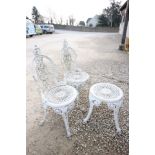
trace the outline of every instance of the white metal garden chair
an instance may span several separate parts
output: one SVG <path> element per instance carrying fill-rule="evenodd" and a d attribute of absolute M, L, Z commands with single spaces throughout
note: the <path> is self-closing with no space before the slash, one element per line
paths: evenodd
<path fill-rule="evenodd" d="M 77 90 L 74 87 L 67 85 L 63 82 L 58 82 L 57 77 L 58 79 L 57 68 L 56 66 L 50 58 L 44 55 L 41 55 L 40 49 L 36 46 L 35 45 L 34 54 L 33 66 L 34 74 L 34 79 L 37 83 L 39 87 L 39 89 L 41 93 L 42 100 L 42 104 L 44 109 L 44 118 L 42 122 L 42 125 L 46 119 L 47 113 L 47 108 L 50 107 L 58 114 L 60 114 L 63 118 L 65 126 L 67 133 L 68 138 L 69 136 L 70 138 L 71 134 L 68 122 L 68 114 L 73 108 L 74 107 L 76 98 L 78 94 Z"/>
<path fill-rule="evenodd" d="M 75 87 L 75 88 L 79 89 L 80 87 L 80 86 L 84 85 L 89 78 L 89 77 L 88 73 L 87 73 L 83 71 L 79 68 L 77 66 L 76 61 L 77 55 L 73 49 L 69 46 L 67 41 L 65 39 L 64 41 L 63 48 L 61 50 L 61 61 L 64 68 L 64 78 L 67 84 L 68 84 Z"/>

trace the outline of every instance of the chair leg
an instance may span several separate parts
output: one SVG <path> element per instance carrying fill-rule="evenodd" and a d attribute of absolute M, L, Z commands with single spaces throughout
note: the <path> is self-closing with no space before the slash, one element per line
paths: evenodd
<path fill-rule="evenodd" d="M 71 134 L 68 121 L 68 113 L 66 113 L 62 114 L 62 115 L 64 122 L 67 134 L 67 137 L 70 137 L 71 135 Z"/>
<path fill-rule="evenodd" d="M 43 120 L 40 121 L 39 125 L 42 126 L 43 126 L 47 116 L 47 108 L 48 107 L 44 106 L 44 113 Z"/>
<path fill-rule="evenodd" d="M 79 98 L 80 93 L 78 91 L 78 94 L 76 98 L 76 104 L 78 107 L 79 103 L 80 97 Z"/>
<path fill-rule="evenodd" d="M 120 107 L 119 106 L 115 106 L 114 111 L 114 119 L 116 128 L 118 133 L 121 133 L 121 130 L 119 124 L 119 109 Z"/>
<path fill-rule="evenodd" d="M 83 121 L 83 123 L 87 123 L 88 119 L 89 120 L 93 110 L 93 106 L 94 106 L 92 102 L 90 102 L 90 105 L 88 113 L 86 117 Z"/>

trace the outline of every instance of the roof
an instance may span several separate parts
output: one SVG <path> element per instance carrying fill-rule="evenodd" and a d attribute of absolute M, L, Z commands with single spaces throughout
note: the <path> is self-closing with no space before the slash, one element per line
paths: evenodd
<path fill-rule="evenodd" d="M 127 1 L 121 6 L 120 11 L 124 10 L 127 6 Z"/>
<path fill-rule="evenodd" d="M 93 18 L 88 18 L 86 22 L 87 23 Z"/>

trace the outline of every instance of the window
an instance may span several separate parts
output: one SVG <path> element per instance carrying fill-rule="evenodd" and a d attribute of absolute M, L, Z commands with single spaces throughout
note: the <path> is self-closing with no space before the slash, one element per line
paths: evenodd
<path fill-rule="evenodd" d="M 49 28 L 49 26 L 44 26 L 44 28 Z"/>

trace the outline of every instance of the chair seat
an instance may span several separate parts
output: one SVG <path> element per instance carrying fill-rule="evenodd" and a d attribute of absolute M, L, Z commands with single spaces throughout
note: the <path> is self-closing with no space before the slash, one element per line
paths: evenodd
<path fill-rule="evenodd" d="M 68 85 L 61 85 L 63 86 L 58 86 L 54 87 L 51 89 L 50 90 L 46 95 L 46 99 L 48 103 L 48 105 L 53 106 L 51 107 L 55 107 L 59 108 L 57 107 L 67 106 L 71 103 L 74 102 L 78 94 L 77 90 L 73 87 Z"/>
<path fill-rule="evenodd" d="M 89 77 L 88 73 L 87 73 L 83 71 L 70 71 L 72 72 L 68 72 L 66 75 L 66 81 L 70 83 L 82 83 L 86 82 L 89 78 Z"/>
<path fill-rule="evenodd" d="M 108 83 L 96 83 L 98 84 L 94 84 L 90 89 L 90 93 L 95 97 L 103 101 L 108 102 L 114 102 L 119 100 L 122 99 L 123 95 L 123 93 L 121 89 L 115 85 Z"/>

